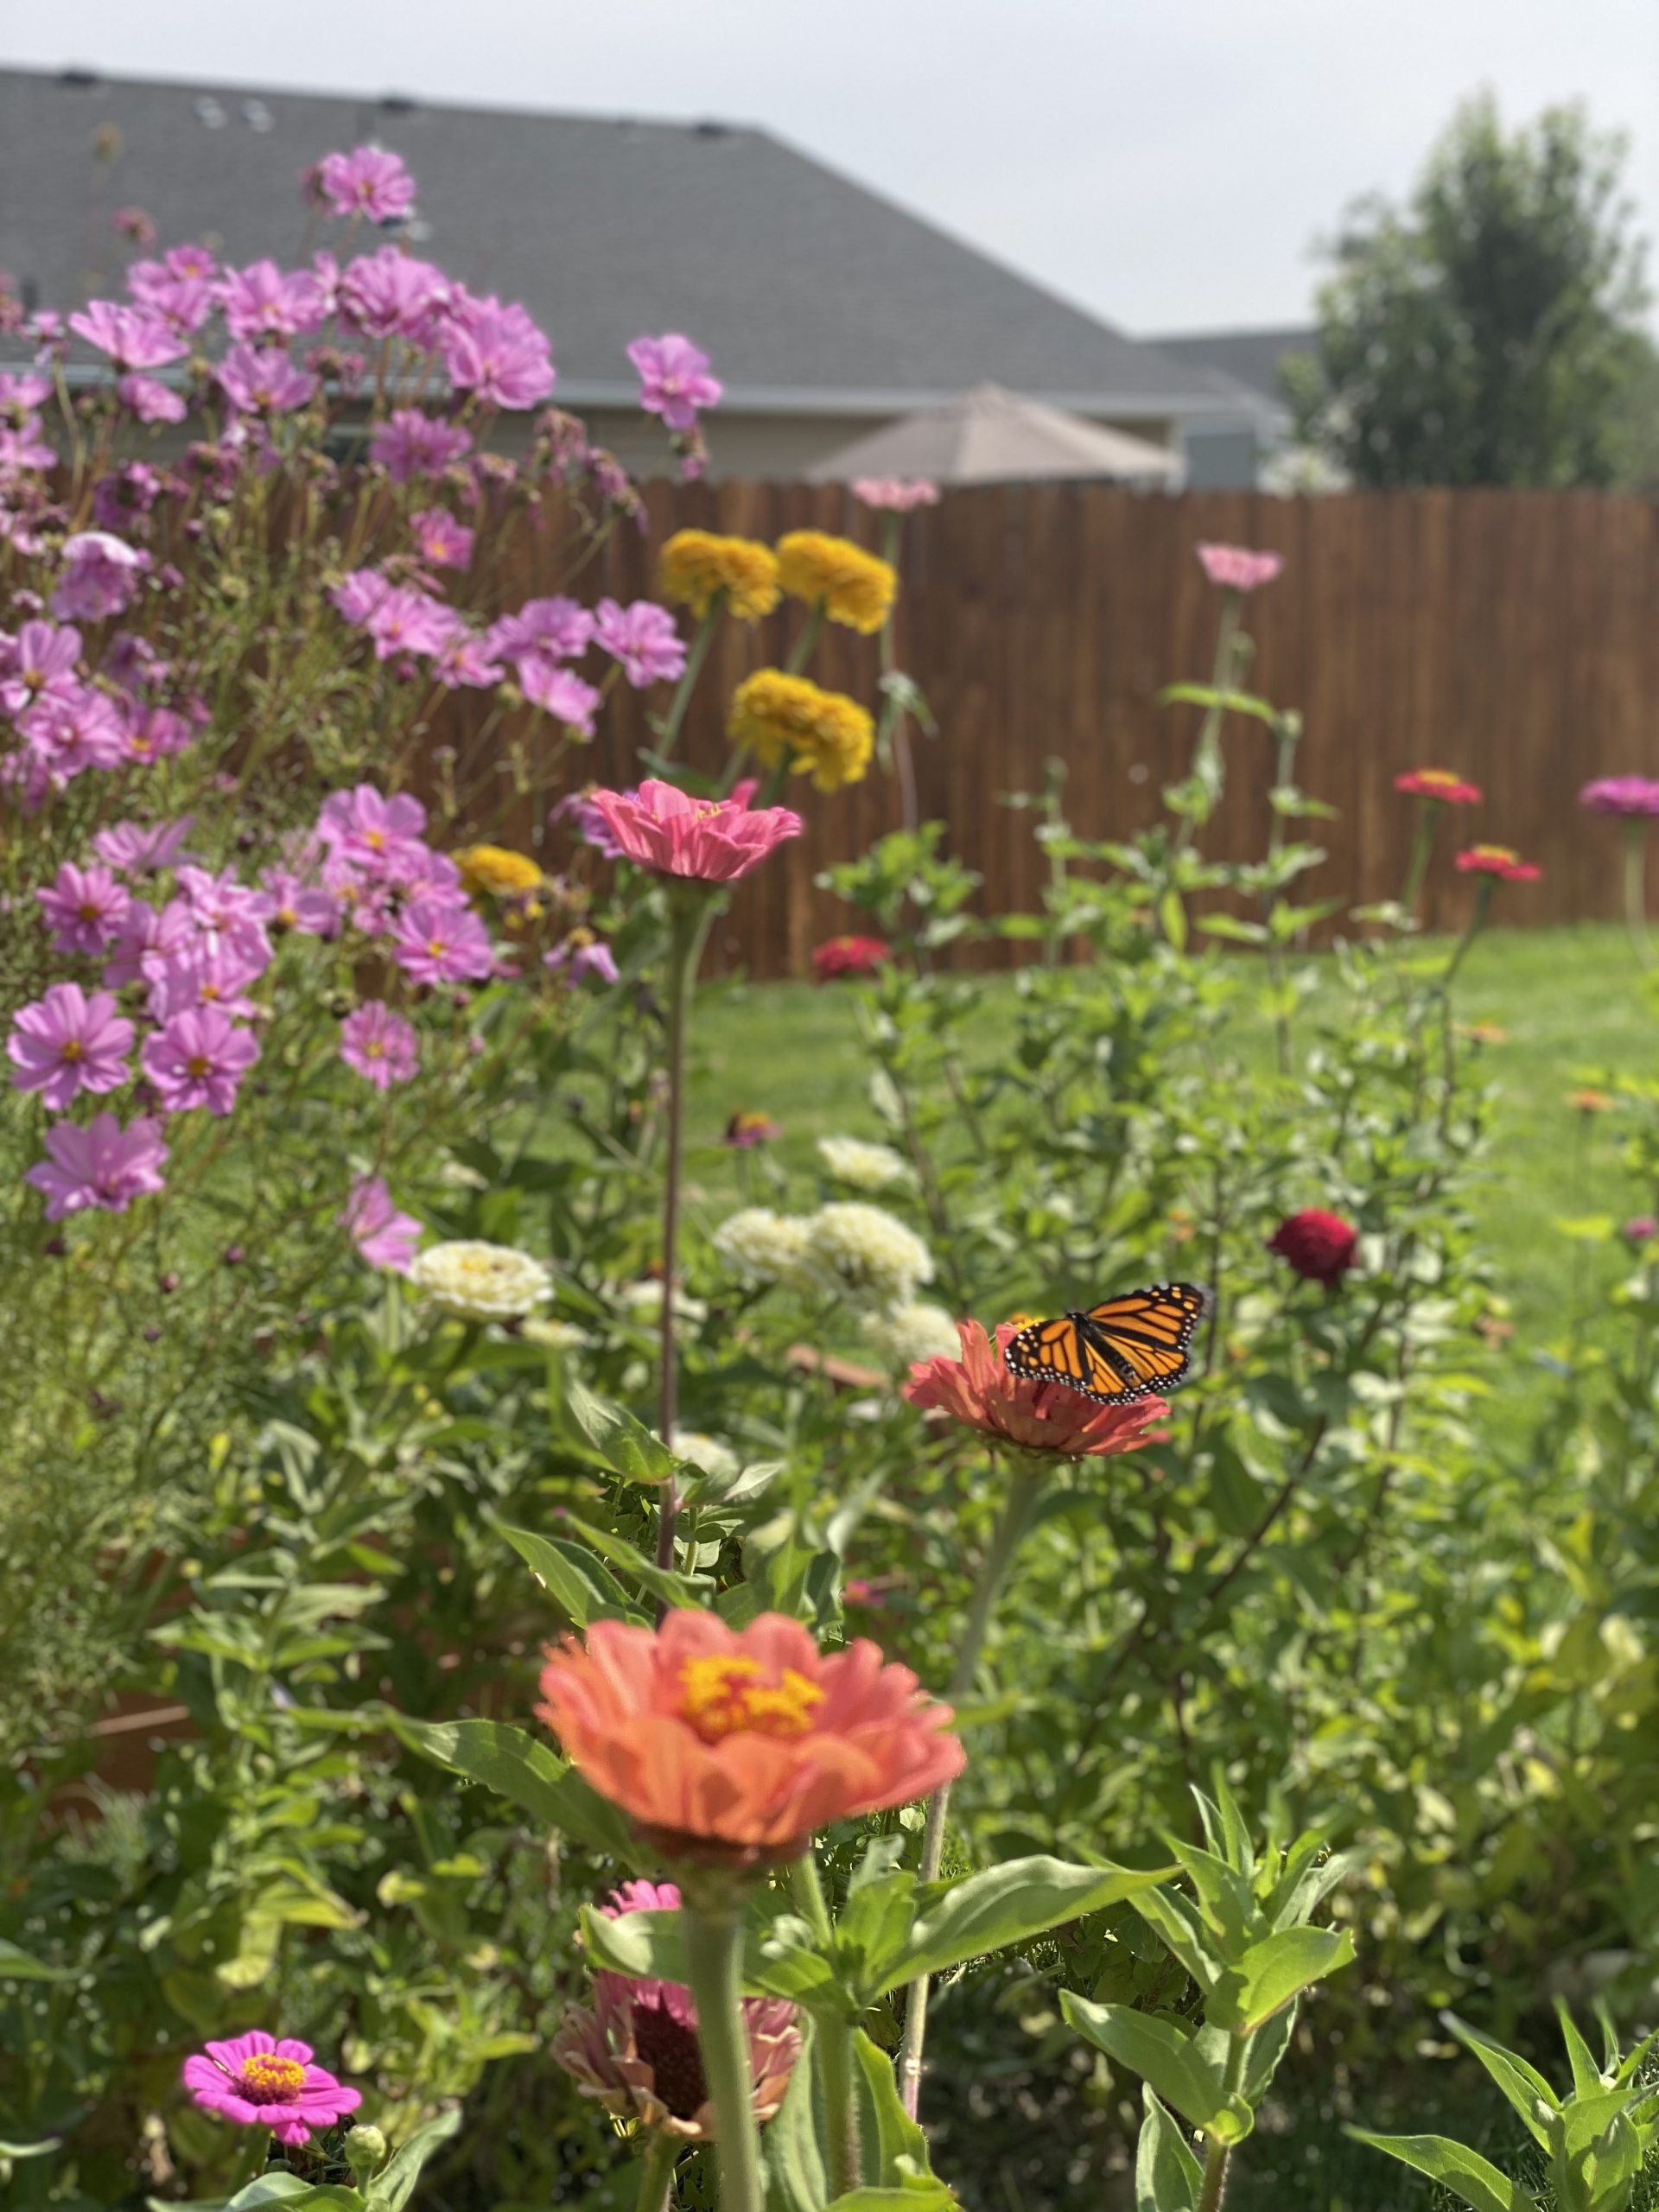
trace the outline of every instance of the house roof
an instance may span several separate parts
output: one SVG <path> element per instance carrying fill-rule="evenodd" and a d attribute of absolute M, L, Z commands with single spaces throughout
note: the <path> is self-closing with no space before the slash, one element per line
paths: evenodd
<path fill-rule="evenodd" d="M 41 305 L 66 306 L 117 284 L 128 252 L 109 219 L 117 206 L 143 207 L 168 243 L 198 238 L 235 260 L 295 257 L 340 237 L 343 226 L 308 223 L 297 191 L 300 172 L 326 151 L 374 139 L 403 155 L 417 180 L 420 219 L 410 243 L 479 290 L 522 300 L 552 337 L 562 397 L 587 406 L 634 399 L 625 347 L 641 331 L 687 330 L 712 353 L 732 406 L 888 415 L 943 399 L 986 378 L 1077 411 L 1148 420 L 1261 413 L 1256 396 L 1220 387 L 1205 369 L 1133 340 L 1004 266 L 760 130 L 710 122 L 682 124 L 237 87 L 0 69 L 0 261 Z M 96 156 L 96 134 L 119 133 L 114 157 Z"/>
<path fill-rule="evenodd" d="M 1162 353 L 1195 370 L 1207 370 L 1222 375 L 1269 399 L 1276 408 L 1284 407 L 1284 394 L 1279 370 L 1288 356 L 1311 354 L 1317 349 L 1318 332 L 1312 325 L 1209 332 L 1158 337 L 1147 341 Z"/>

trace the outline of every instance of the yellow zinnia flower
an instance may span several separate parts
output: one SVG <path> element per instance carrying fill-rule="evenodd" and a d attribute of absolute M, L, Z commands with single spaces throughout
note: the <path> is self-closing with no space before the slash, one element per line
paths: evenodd
<path fill-rule="evenodd" d="M 785 591 L 814 606 L 822 601 L 829 619 L 868 634 L 881 629 L 897 592 L 897 575 L 892 565 L 848 539 L 814 531 L 799 531 L 785 535 L 777 546 L 779 578 Z"/>
<path fill-rule="evenodd" d="M 520 897 L 537 889 L 543 881 L 543 870 L 532 858 L 514 850 L 481 843 L 459 850 L 453 855 L 466 890 L 472 894 L 482 893 L 499 898 Z"/>
<path fill-rule="evenodd" d="M 724 591 L 726 608 L 740 620 L 752 623 L 772 611 L 780 597 L 777 559 L 770 548 L 758 542 L 687 528 L 676 533 L 664 543 L 660 557 L 660 587 L 667 598 L 689 605 L 699 618 L 706 615 L 717 593 Z"/>
<path fill-rule="evenodd" d="M 785 757 L 798 771 L 810 771 L 815 788 L 828 792 L 865 777 L 874 745 L 874 725 L 871 715 L 850 697 L 825 690 L 806 678 L 765 668 L 748 677 L 734 692 L 728 728 L 734 743 L 753 746 L 763 763 L 772 767 Z"/>

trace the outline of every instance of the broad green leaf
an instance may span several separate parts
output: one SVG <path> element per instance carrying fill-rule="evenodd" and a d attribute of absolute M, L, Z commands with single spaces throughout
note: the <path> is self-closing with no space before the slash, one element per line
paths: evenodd
<path fill-rule="evenodd" d="M 673 1457 L 664 1443 L 623 1408 L 594 1396 L 575 1376 L 567 1379 L 564 1402 L 601 1463 L 627 1479 L 658 1485 L 673 1473 Z"/>
<path fill-rule="evenodd" d="M 1164 687 L 1157 695 L 1157 704 L 1187 703 L 1245 714 L 1270 725 L 1277 725 L 1280 713 L 1268 702 L 1255 696 L 1230 689 L 1224 690 L 1198 683 L 1184 682 Z"/>
<path fill-rule="evenodd" d="M 634 1911 L 613 1917 L 585 1905 L 580 1916 L 588 1959 L 594 1965 L 637 1980 L 657 1980 L 686 1984 L 689 1977 L 682 1936 L 683 1918 L 678 1910 Z"/>
<path fill-rule="evenodd" d="M 1221 2141 L 1236 2144 L 1251 2132 L 1255 2117 L 1243 2098 L 1227 2089 L 1219 2072 L 1196 2050 L 1192 2039 L 1171 2021 L 1120 2005 L 1095 2004 L 1070 1992 L 1061 1992 L 1061 2008 L 1068 2024 L 1107 2056 L 1139 2074 L 1167 2105 Z"/>
<path fill-rule="evenodd" d="M 906 2187 L 866 2186 L 839 2196 L 824 2208 L 824 2212 L 959 2212 L 958 2202 L 944 2183 L 930 2177 Z"/>
<path fill-rule="evenodd" d="M 819 2139 L 814 2091 L 816 2024 L 809 2018 L 802 2022 L 803 2046 L 780 2109 L 762 2132 L 762 2150 L 767 2180 L 767 2212 L 818 2212 L 827 2196 L 825 2148 Z"/>
<path fill-rule="evenodd" d="M 621 1538 L 568 1513 L 565 1524 L 649 1592 L 670 1606 L 697 1608 L 705 1604 L 714 1586 L 711 1578 L 702 1575 L 683 1575 L 664 1570 Z"/>
<path fill-rule="evenodd" d="M 1173 1870 L 1142 1871 L 1115 1866 L 1085 1866 L 1035 1855 L 983 1871 L 957 1884 L 915 1925 L 903 1950 L 887 1965 L 874 1996 L 925 1974 L 933 1975 L 970 1959 L 1028 1940 L 1052 1928 L 1153 1888 Z"/>
<path fill-rule="evenodd" d="M 1197 2212 L 1204 2171 L 1179 2127 L 1149 2085 L 1142 2084 L 1145 2114 L 1138 2138 L 1135 2177 L 1136 2212 Z"/>
<path fill-rule="evenodd" d="M 37 1959 L 10 1942 L 0 1938 L 0 1982 L 10 1980 L 60 1981 L 74 1979 L 74 1970 L 55 1967 Z M 8 2155 L 17 2156 L 24 2154 L 13 2149 Z"/>
<path fill-rule="evenodd" d="M 1154 1929 L 1206 1995 L 1211 1991 L 1223 1967 L 1212 1956 L 1209 1940 L 1197 1902 L 1173 1890 L 1155 1886 L 1135 1897 L 1135 1910 Z"/>
<path fill-rule="evenodd" d="M 906 2113 L 899 2092 L 893 2063 L 861 2029 L 853 2035 L 854 2051 L 874 2119 L 878 2181 L 888 2185 L 901 2178 L 899 2160 L 905 2160 L 924 2173 L 929 2170 L 926 2141 L 921 2126 Z"/>
<path fill-rule="evenodd" d="M 1542 2148 L 1550 2149 L 1550 2133 L 1536 2115 L 1540 2105 L 1552 2116 L 1560 2112 L 1560 2101 L 1548 2080 L 1523 2059 L 1449 2013 L 1443 2015 L 1445 2024 L 1478 2059 Z"/>
<path fill-rule="evenodd" d="M 1222 1974 L 1205 2008 L 1207 2020 L 1236 2032 L 1250 2033 L 1280 2012 L 1306 1988 L 1352 1961 L 1355 1949 L 1347 1931 L 1302 1927 L 1280 1930 L 1251 1946 L 1238 1962 Z"/>
<path fill-rule="evenodd" d="M 633 1864 L 637 1853 L 624 1816 L 588 1787 L 571 1766 L 537 1737 L 507 1724 L 473 1719 L 436 1723 L 420 1722 L 386 1707 L 385 1722 L 408 1746 L 440 1766 L 486 1784 L 538 1820 L 594 1849 Z"/>
<path fill-rule="evenodd" d="M 1564 2001 L 1558 1999 L 1555 2007 L 1559 2024 L 1568 2054 L 1575 2090 L 1580 2097 L 1599 2095 L 1604 2090 L 1600 2070 L 1581 2034 L 1578 2030 Z"/>
<path fill-rule="evenodd" d="M 1385 2136 L 1349 2126 L 1344 2131 L 1353 2139 L 1376 2149 L 1427 2176 L 1476 2212 L 1536 2212 L 1536 2200 L 1478 2153 L 1449 2139 L 1433 2135 Z"/>
<path fill-rule="evenodd" d="M 1268 932 L 1265 925 L 1224 914 L 1211 914 L 1200 918 L 1196 926 L 1204 933 L 1231 941 L 1251 944 L 1262 944 L 1268 941 Z"/>
<path fill-rule="evenodd" d="M 578 1546 L 501 1523 L 499 1529 L 577 1630 L 586 1629 L 591 1618 L 614 1617 L 642 1624 L 647 1618 L 643 1609 L 631 1603 L 625 1590 L 600 1562 Z"/>
<path fill-rule="evenodd" d="M 1166 938 L 1177 952 L 1184 950 L 1187 939 L 1187 925 L 1185 912 L 1179 893 L 1172 887 L 1161 895 L 1158 904 L 1159 920 Z"/>
<path fill-rule="evenodd" d="M 401 2145 L 381 2172 L 370 2182 L 366 2193 L 369 2212 L 401 2212 L 417 2183 L 425 2162 L 434 2150 L 457 2134 L 463 2115 L 458 2108 L 441 2114 L 423 2126 Z"/>

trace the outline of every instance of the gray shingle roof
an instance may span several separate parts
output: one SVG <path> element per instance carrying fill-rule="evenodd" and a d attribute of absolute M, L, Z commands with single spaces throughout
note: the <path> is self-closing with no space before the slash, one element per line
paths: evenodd
<path fill-rule="evenodd" d="M 639 332 L 683 328 L 709 349 L 734 404 L 893 413 L 988 379 L 1082 411 L 1154 417 L 1217 411 L 1217 389 L 1204 371 L 1128 339 L 1012 271 L 759 130 L 709 124 L 683 125 L 239 88 L 0 70 L 0 265 L 27 283 L 41 305 L 72 306 L 91 289 L 114 290 L 130 251 L 111 230 L 113 208 L 137 204 L 156 219 L 164 244 L 200 238 L 238 262 L 337 243 L 345 226 L 307 220 L 296 191 L 299 172 L 324 152 L 372 138 L 402 153 L 416 178 L 425 232 L 412 245 L 478 290 L 522 299 L 552 336 L 563 397 L 591 405 L 634 391 L 624 347 Z M 119 155 L 100 162 L 92 147 L 101 127 L 119 132 Z"/>
<path fill-rule="evenodd" d="M 1194 370 L 1215 371 L 1283 406 L 1284 401 L 1280 376 L 1281 363 L 1290 355 L 1312 353 L 1317 347 L 1318 331 L 1312 325 L 1200 333 L 1156 338 L 1147 341 L 1161 353 Z"/>

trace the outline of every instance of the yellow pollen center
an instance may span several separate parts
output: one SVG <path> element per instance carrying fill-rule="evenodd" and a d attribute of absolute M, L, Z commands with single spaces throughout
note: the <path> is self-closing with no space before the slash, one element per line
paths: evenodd
<path fill-rule="evenodd" d="M 372 1039 L 365 1046 L 365 1056 L 372 1059 L 377 1059 L 384 1056 L 385 1051 L 384 1044 L 379 1039 Z"/>
<path fill-rule="evenodd" d="M 83 901 L 77 910 L 79 918 L 91 924 L 101 918 L 101 910 L 95 902 Z"/>
<path fill-rule="evenodd" d="M 187 1064 L 187 1071 L 191 1077 L 198 1078 L 206 1077 L 211 1071 L 212 1062 L 207 1056 L 199 1054 L 191 1058 Z"/>
<path fill-rule="evenodd" d="M 798 1671 L 785 1668 L 779 1680 L 768 1681 L 760 1662 L 741 1655 L 696 1657 L 682 1662 L 680 1714 L 706 1742 L 716 1742 L 736 1732 L 750 1732 L 780 1738 L 796 1738 L 811 1729 L 813 1709 L 823 1702 L 823 1691 Z"/>
<path fill-rule="evenodd" d="M 242 2070 L 242 2087 L 255 2095 L 285 2101 L 296 2098 L 304 2088 L 305 2070 L 300 2061 L 271 2054 L 256 2054 L 245 2061 Z"/>
<path fill-rule="evenodd" d="M 385 839 L 384 834 L 375 830 L 370 830 L 365 834 L 364 842 L 372 849 L 378 851 L 383 849 L 385 843 Z"/>
<path fill-rule="evenodd" d="M 60 1057 L 67 1062 L 73 1063 L 80 1061 L 84 1057 L 85 1048 L 80 1039 L 72 1038 L 65 1042 L 61 1048 Z"/>
<path fill-rule="evenodd" d="M 434 957 L 442 957 L 448 950 L 445 941 L 440 938 L 434 938 L 428 940 L 428 953 Z"/>

